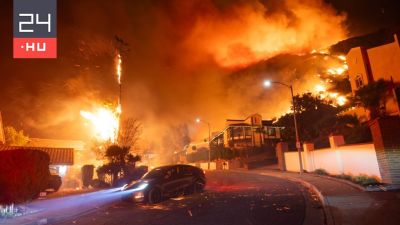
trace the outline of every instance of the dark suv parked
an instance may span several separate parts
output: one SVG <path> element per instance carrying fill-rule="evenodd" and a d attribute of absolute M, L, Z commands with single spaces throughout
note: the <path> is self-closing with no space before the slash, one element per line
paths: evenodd
<path fill-rule="evenodd" d="M 147 173 L 140 179 L 122 187 L 121 190 L 124 192 L 123 199 L 130 200 L 137 202 L 146 202 L 152 204 L 157 203 L 167 198 L 177 196 L 181 194 L 185 194 L 203 191 L 206 181 L 203 169 L 188 165 L 172 165 L 170 166 L 164 166 L 153 169 Z"/>

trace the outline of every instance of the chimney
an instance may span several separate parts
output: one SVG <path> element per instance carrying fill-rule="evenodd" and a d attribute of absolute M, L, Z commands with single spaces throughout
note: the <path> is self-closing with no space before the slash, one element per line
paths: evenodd
<path fill-rule="evenodd" d="M 5 139 L 4 130 L 2 118 L 1 111 L 0 112 L 0 145 L 3 144 L 5 144 Z"/>

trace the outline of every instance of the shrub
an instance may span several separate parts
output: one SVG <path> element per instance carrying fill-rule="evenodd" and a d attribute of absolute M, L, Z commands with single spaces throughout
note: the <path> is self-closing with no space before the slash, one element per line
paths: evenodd
<path fill-rule="evenodd" d="M 36 150 L 19 149 L 17 150 L 12 150 L 0 151 L 0 204 L 22 203 L 37 198 L 40 192 L 47 188 L 50 174 L 49 169 L 49 164 L 50 160 L 48 154 L 42 151 Z"/>
<path fill-rule="evenodd" d="M 352 176 L 343 174 L 339 175 L 336 175 L 335 177 L 340 179 L 349 180 L 347 181 L 352 181 Z"/>
<path fill-rule="evenodd" d="M 97 174 L 98 180 L 105 182 L 106 182 L 107 178 L 106 170 L 107 168 L 103 166 L 100 166 L 96 168 L 96 172 Z"/>
<path fill-rule="evenodd" d="M 379 182 L 376 178 L 363 175 L 359 175 L 361 176 L 354 176 L 352 180 L 354 180 L 352 181 L 361 185 L 366 186 L 370 185 L 379 184 Z"/>
<path fill-rule="evenodd" d="M 109 188 L 110 186 L 109 184 L 104 181 L 97 179 L 95 179 L 91 181 L 90 184 L 93 188 Z"/>
<path fill-rule="evenodd" d="M 217 149 L 213 150 L 215 158 L 214 156 L 214 158 L 228 160 L 233 159 L 235 156 L 235 152 L 229 148 L 219 148 L 221 149 Z"/>
<path fill-rule="evenodd" d="M 93 178 L 94 170 L 94 166 L 92 165 L 84 165 L 81 169 L 82 179 L 83 187 L 88 188 Z"/>
<path fill-rule="evenodd" d="M 321 175 L 329 175 L 329 174 L 325 169 L 319 168 L 321 169 L 317 169 L 313 172 L 316 174 Z"/>
<path fill-rule="evenodd" d="M 53 191 L 58 191 L 62 184 L 62 180 L 60 176 L 58 175 L 50 175 L 48 183 L 48 188 L 53 189 L 55 190 Z"/>

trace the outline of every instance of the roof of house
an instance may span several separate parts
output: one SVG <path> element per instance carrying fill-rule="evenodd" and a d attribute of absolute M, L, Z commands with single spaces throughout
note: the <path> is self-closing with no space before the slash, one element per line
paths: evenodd
<path fill-rule="evenodd" d="M 54 139 L 34 138 L 29 137 L 29 142 L 24 146 L 29 147 L 35 147 L 54 148 L 72 148 L 76 150 L 84 150 L 85 146 L 85 142 L 78 140 L 72 140 Z"/>
<path fill-rule="evenodd" d="M 30 147 L 12 146 L 0 145 L 0 151 L 5 150 L 27 149 L 30 150 L 39 150 L 47 153 L 50 157 L 50 165 L 73 165 L 74 161 L 74 149 L 72 148 L 57 148 L 37 147 Z"/>
<path fill-rule="evenodd" d="M 234 123 L 236 124 L 231 124 L 226 127 L 244 127 L 242 126 L 247 127 L 251 127 L 251 125 L 247 123 Z"/>

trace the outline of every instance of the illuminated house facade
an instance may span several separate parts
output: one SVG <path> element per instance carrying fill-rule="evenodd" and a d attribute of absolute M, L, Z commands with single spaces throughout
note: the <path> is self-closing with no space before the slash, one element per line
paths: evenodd
<path fill-rule="evenodd" d="M 259 114 L 254 114 L 242 120 L 240 119 L 226 119 L 226 126 L 224 130 L 218 134 L 212 139 L 211 144 L 213 146 L 225 147 L 235 149 L 247 149 L 260 147 L 267 146 L 273 147 L 281 138 L 281 127 L 273 126 L 272 121 L 266 120 L 262 120 L 262 116 Z"/>
<path fill-rule="evenodd" d="M 390 115 L 396 115 L 399 113 L 398 102 L 400 95 L 400 48 L 399 35 L 394 34 L 392 42 L 372 48 L 355 47 L 350 50 L 347 56 L 347 63 L 349 67 L 349 77 L 353 93 L 361 87 L 379 79 L 383 79 L 387 81 L 393 81 L 394 85 L 394 88 L 392 97 L 388 99 L 386 106 L 386 113 Z"/>

